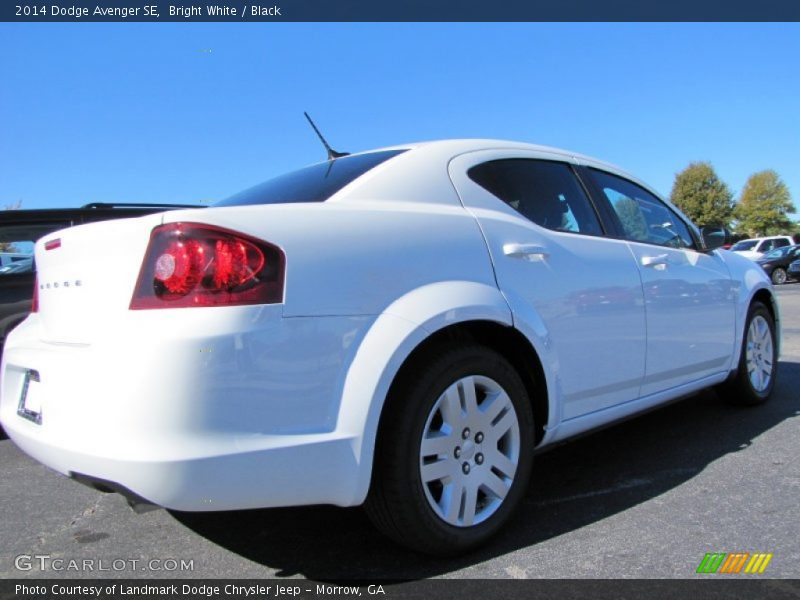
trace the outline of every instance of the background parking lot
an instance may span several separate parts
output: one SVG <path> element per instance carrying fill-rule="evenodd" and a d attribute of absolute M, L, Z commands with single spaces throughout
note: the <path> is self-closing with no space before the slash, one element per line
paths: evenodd
<path fill-rule="evenodd" d="M 350 578 L 377 580 L 434 577 L 459 578 L 546 578 L 695 577 L 695 570 L 706 552 L 769 552 L 775 554 L 764 576 L 800 578 L 800 437 L 798 427 L 800 376 L 800 284 L 788 284 L 777 289 L 783 320 L 783 346 L 775 395 L 766 406 L 748 409 L 729 407 L 713 390 L 537 455 L 533 480 L 522 510 L 504 532 L 484 549 L 460 559 L 438 560 L 407 552 L 377 534 L 361 510 L 319 507 L 197 514 L 157 510 L 135 515 L 119 495 L 103 495 L 62 477 L 24 456 L 4 435 L 0 441 L 0 577 L 305 577 L 322 580 Z M 52 559 L 89 559 L 93 569 L 73 570 Z M 17 559 L 44 555 L 50 559 Z"/>

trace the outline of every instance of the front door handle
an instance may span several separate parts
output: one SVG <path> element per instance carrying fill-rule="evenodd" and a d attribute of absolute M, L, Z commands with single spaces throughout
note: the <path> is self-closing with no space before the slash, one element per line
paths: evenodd
<path fill-rule="evenodd" d="M 508 243 L 503 246 L 503 251 L 505 255 L 514 258 L 519 258 L 530 261 L 535 261 L 542 260 L 548 257 L 549 253 L 544 246 L 536 244 L 528 244 Z"/>
<path fill-rule="evenodd" d="M 642 256 L 641 261 L 642 266 L 649 267 L 654 267 L 662 265 L 667 265 L 668 261 L 668 254 L 660 254 L 662 255 L 650 256 Z"/>

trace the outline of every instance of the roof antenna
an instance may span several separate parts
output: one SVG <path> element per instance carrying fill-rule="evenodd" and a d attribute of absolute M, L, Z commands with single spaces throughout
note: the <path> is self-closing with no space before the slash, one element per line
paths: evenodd
<path fill-rule="evenodd" d="M 351 153 L 343 152 L 338 152 L 332 149 L 320 132 L 311 118 L 304 110 L 304 114 L 306 118 L 323 144 L 327 152 L 327 160 L 331 161 L 341 157 L 347 156 Z"/>

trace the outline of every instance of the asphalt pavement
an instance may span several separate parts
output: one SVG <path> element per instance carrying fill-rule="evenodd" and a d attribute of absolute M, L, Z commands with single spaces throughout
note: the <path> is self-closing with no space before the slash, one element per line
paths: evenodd
<path fill-rule="evenodd" d="M 745 409 L 730 407 L 712 390 L 537 455 L 533 480 L 522 510 L 496 540 L 484 549 L 461 558 L 442 560 L 421 556 L 398 547 L 375 532 L 362 510 L 318 507 L 198 514 L 156 510 L 136 515 L 119 495 L 98 493 L 53 472 L 23 455 L 8 438 L 0 441 L 0 578 L 39 577 L 241 577 L 385 580 L 432 578 L 692 578 L 706 552 L 761 552 L 774 554 L 762 578 L 800 578 L 800 420 L 800 284 L 788 284 L 777 289 L 783 318 L 784 342 L 775 396 L 763 407 Z"/>

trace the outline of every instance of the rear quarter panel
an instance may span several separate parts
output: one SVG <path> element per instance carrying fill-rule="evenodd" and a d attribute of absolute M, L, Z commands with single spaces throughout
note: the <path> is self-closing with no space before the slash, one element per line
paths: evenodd
<path fill-rule="evenodd" d="M 466 281 L 495 286 L 493 271 L 487 250 L 476 222 L 462 207 L 408 202 L 363 202 L 226 207 L 168 213 L 164 221 L 208 222 L 266 240 L 282 248 L 286 256 L 286 276 L 284 317 L 336 315 L 345 316 L 379 314 L 397 299 L 418 288 L 442 281 Z"/>
<path fill-rule="evenodd" d="M 357 334 L 357 346 L 340 374 L 335 395 L 330 399 L 336 415 L 335 432 L 351 441 L 356 468 L 350 499 L 342 504 L 358 504 L 364 501 L 369 487 L 375 439 L 384 400 L 399 368 L 414 349 L 432 333 L 451 324 L 471 320 L 488 320 L 512 326 L 511 311 L 497 287 L 489 254 L 477 223 L 461 206 L 385 201 L 355 201 L 338 203 L 234 207 L 165 214 L 165 220 L 208 222 L 269 241 L 283 249 L 286 256 L 286 284 L 283 317 L 287 320 L 330 316 L 368 317 Z"/>

